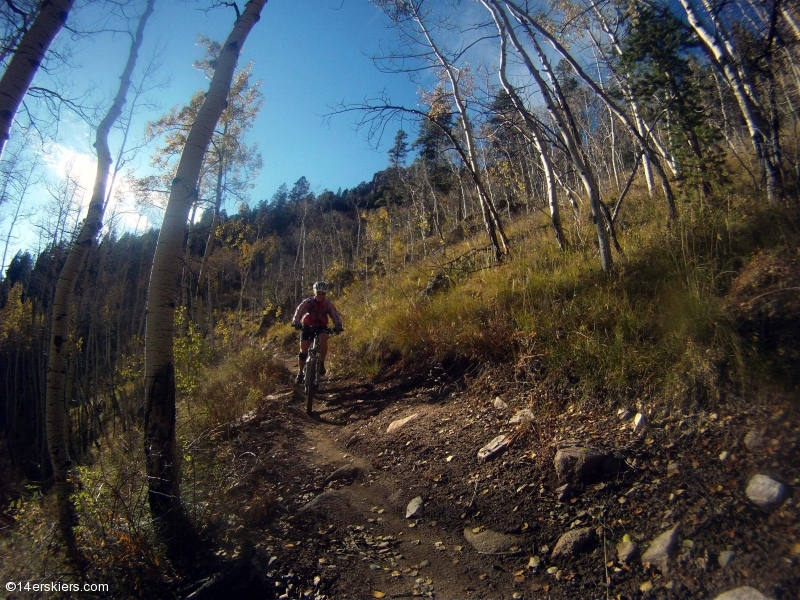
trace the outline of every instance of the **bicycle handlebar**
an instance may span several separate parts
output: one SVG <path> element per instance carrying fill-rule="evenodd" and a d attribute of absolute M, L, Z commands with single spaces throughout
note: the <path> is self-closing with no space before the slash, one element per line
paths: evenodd
<path fill-rule="evenodd" d="M 317 328 L 304 325 L 300 329 L 305 332 L 311 332 L 317 335 L 322 333 L 333 334 L 337 334 L 341 333 L 335 329 L 327 328 Z"/>

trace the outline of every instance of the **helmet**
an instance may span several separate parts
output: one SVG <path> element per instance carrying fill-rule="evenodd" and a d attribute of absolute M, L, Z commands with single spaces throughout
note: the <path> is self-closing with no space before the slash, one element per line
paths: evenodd
<path fill-rule="evenodd" d="M 323 281 L 318 281 L 313 284 L 313 289 L 315 293 L 318 292 L 327 292 L 329 287 L 327 282 Z"/>

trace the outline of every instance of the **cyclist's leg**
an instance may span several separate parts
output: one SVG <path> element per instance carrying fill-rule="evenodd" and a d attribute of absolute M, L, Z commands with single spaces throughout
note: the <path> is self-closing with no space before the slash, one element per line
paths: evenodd
<path fill-rule="evenodd" d="M 325 359 L 327 354 L 328 348 L 328 339 L 329 335 L 326 333 L 319 334 L 320 360 L 321 361 L 320 368 L 321 373 L 323 376 L 326 372 L 325 363 Z"/>
<path fill-rule="evenodd" d="M 300 351 L 298 355 L 298 366 L 299 368 L 296 380 L 298 383 L 302 381 L 303 375 L 303 371 L 307 357 L 308 357 L 308 351 L 311 341 L 310 339 L 305 339 L 305 331 L 301 336 Z"/>

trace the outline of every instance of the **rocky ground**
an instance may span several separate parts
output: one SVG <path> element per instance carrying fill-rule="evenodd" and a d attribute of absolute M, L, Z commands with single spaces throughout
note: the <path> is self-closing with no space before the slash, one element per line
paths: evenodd
<path fill-rule="evenodd" d="M 797 453 L 800 422 L 795 406 L 732 404 L 714 411 L 648 413 L 643 406 L 613 410 L 589 403 L 567 404 L 477 375 L 465 378 L 436 368 L 413 377 L 396 375 L 371 383 L 330 379 L 309 418 L 300 392 L 288 386 L 249 415 L 219 445 L 237 459 L 229 478 L 226 552 L 255 567 L 226 588 L 225 596 L 328 599 L 429 597 L 439 599 L 485 598 L 614 599 L 655 598 L 800 599 L 800 460 Z M 213 597 L 218 576 L 183 589 L 183 597 Z"/>

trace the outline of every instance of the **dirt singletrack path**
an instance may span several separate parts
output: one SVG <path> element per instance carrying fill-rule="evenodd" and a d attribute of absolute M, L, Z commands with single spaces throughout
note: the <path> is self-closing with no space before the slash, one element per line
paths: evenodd
<path fill-rule="evenodd" d="M 335 587 L 328 598 L 404 597 L 459 598 L 472 596 L 479 589 L 485 592 L 487 576 L 483 571 L 492 565 L 473 565 L 462 532 L 445 529 L 433 518 L 406 519 L 406 506 L 411 499 L 424 493 L 429 484 L 425 479 L 418 481 L 394 476 L 391 471 L 373 463 L 372 456 L 360 454 L 358 447 L 366 440 L 370 449 L 385 432 L 375 425 L 375 417 L 382 413 L 430 412 L 430 407 L 416 406 L 413 399 L 420 399 L 419 391 L 402 384 L 376 390 L 373 386 L 353 384 L 341 386 L 329 381 L 315 401 L 313 416 L 303 415 L 303 456 L 313 470 L 329 474 L 358 472 L 355 476 L 334 480 L 320 489 L 313 499 L 299 509 L 294 522 L 323 524 L 317 531 L 335 529 L 346 534 L 339 547 L 335 546 L 316 559 L 318 564 L 335 566 L 338 573 Z M 295 408 L 304 411 L 305 397 L 295 389 Z"/>
<path fill-rule="evenodd" d="M 274 587 L 274 598 L 328 600 L 421 597 L 443 600 L 470 598 L 516 600 L 529 598 L 555 600 L 658 597 L 662 599 L 711 598 L 747 582 L 777 599 L 796 598 L 800 579 L 785 562 L 800 560 L 800 484 L 796 450 L 800 432 L 800 413 L 776 406 L 770 416 L 757 407 L 732 406 L 730 412 L 670 412 L 652 416 L 645 428 L 637 433 L 617 411 L 599 403 L 548 405 L 548 391 L 496 386 L 491 374 L 467 385 L 434 368 L 411 376 L 403 371 L 374 382 L 327 379 L 309 417 L 303 393 L 289 385 L 266 399 L 256 415 L 229 439 L 231 456 L 248 457 L 247 472 L 236 475 L 245 483 L 237 492 L 235 532 L 256 547 L 265 582 Z M 553 463 L 559 447 L 595 447 L 609 456 L 598 476 L 565 494 Z M 617 543 L 633 539 L 643 552 L 657 536 L 680 525 L 680 539 L 668 571 L 617 558 Z M 764 471 L 794 486 L 785 505 L 769 514 L 757 508 L 744 494 L 751 474 Z M 578 529 L 595 532 L 589 545 L 564 557 L 553 551 L 564 535 Z M 493 461 L 479 461 L 476 451 L 497 437 L 513 435 L 515 442 Z M 406 519 L 406 505 L 417 496 L 424 501 L 424 515 Z M 533 411 L 534 419 L 524 431 L 511 418 L 523 410 Z M 768 442 L 750 450 L 742 440 L 756 429 Z M 716 557 L 734 552 L 735 559 L 723 567 Z M 405 422 L 390 432 L 391 423 Z"/>
<path fill-rule="evenodd" d="M 351 483 L 323 493 L 314 501 L 320 503 L 328 518 L 337 522 L 338 527 L 350 531 L 352 545 L 349 549 L 358 550 L 359 560 L 347 562 L 341 576 L 339 587 L 344 597 L 367 597 L 378 591 L 389 597 L 411 596 L 417 594 L 433 595 L 434 590 L 439 597 L 452 598 L 461 597 L 464 592 L 464 571 L 444 550 L 443 532 L 427 524 L 408 528 L 409 522 L 404 517 L 410 488 L 398 483 L 390 477 L 375 473 L 367 462 L 359 456 L 348 453 L 333 436 L 337 433 L 332 427 L 323 425 L 319 427 L 310 427 L 307 431 L 309 439 L 315 444 L 318 466 L 329 469 L 352 465 L 360 468 L 362 473 Z"/>

